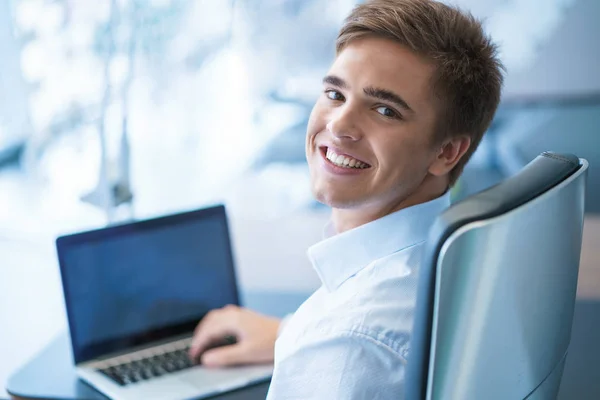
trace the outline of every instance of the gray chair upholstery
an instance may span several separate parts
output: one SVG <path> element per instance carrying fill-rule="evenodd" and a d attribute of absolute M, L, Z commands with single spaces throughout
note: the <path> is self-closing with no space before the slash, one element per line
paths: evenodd
<path fill-rule="evenodd" d="M 576 292 L 583 222 L 587 161 L 565 154 L 543 153 L 517 174 L 498 185 L 455 204 L 439 216 L 431 230 L 420 273 L 413 333 L 405 381 L 407 400 L 436 399 L 469 400 L 556 399 L 569 344 Z"/>

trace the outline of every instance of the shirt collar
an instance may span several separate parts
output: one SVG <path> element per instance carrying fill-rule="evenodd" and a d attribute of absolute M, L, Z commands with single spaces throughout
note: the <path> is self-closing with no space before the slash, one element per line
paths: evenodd
<path fill-rule="evenodd" d="M 333 291 L 349 278 L 373 261 L 414 245 L 426 240 L 430 228 L 437 216 L 450 205 L 450 195 L 447 193 L 431 201 L 406 208 L 350 230 L 330 237 L 308 248 L 308 255 L 323 284 L 329 291 Z M 331 233 L 332 227 L 330 223 L 326 228 L 325 234 Z"/>

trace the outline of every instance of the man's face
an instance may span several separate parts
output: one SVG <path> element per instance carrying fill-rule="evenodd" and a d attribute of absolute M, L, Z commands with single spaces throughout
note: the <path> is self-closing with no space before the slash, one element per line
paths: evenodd
<path fill-rule="evenodd" d="M 420 186 L 437 154 L 439 147 L 434 146 L 433 134 L 437 116 L 432 90 L 430 85 L 434 67 L 425 60 L 404 47 L 389 40 L 378 38 L 362 38 L 350 42 L 337 57 L 324 80 L 322 93 L 312 111 L 307 130 L 306 153 L 311 175 L 312 187 L 317 200 L 336 208 L 357 208 L 365 206 L 384 206 L 404 200 Z"/>

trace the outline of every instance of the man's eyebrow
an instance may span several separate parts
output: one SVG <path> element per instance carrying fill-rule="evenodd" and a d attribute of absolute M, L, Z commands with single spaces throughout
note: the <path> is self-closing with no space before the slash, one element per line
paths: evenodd
<path fill-rule="evenodd" d="M 347 83 L 342 79 L 336 76 L 332 75 L 328 75 L 323 78 L 323 84 L 330 84 L 338 87 L 343 89 L 347 89 L 349 87 Z"/>
<path fill-rule="evenodd" d="M 376 98 L 381 100 L 393 102 L 394 103 L 405 110 L 410 112 L 414 112 L 407 102 L 400 97 L 400 96 L 389 90 L 372 87 L 364 88 L 364 92 L 367 96 Z"/>

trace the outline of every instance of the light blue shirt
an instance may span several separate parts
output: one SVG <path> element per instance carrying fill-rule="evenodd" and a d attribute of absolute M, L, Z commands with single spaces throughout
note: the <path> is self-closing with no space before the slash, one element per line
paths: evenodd
<path fill-rule="evenodd" d="M 450 203 L 448 193 L 432 201 L 404 209 L 359 227 L 328 238 L 309 248 L 308 255 L 323 285 L 308 299 L 286 323 L 275 345 L 275 369 L 268 396 L 268 400 L 293 399 L 401 399 L 404 395 L 403 383 L 416 297 L 416 286 L 423 247 L 433 221 Z"/>

